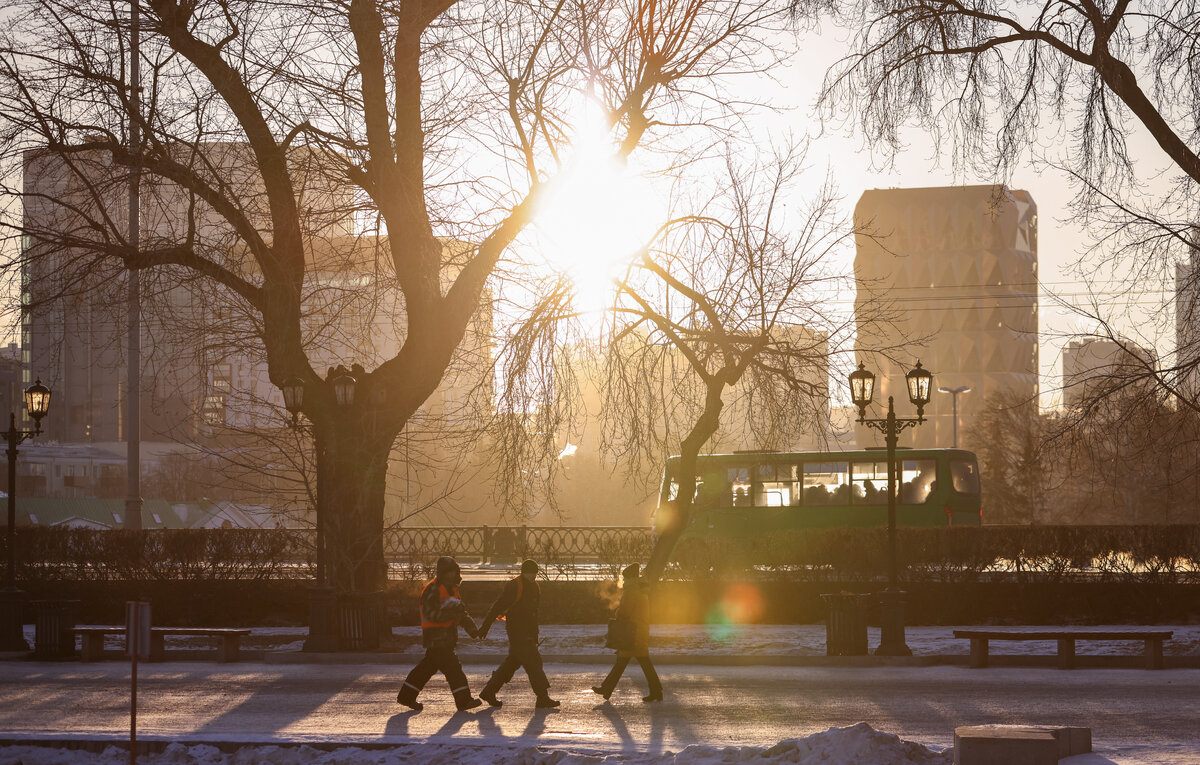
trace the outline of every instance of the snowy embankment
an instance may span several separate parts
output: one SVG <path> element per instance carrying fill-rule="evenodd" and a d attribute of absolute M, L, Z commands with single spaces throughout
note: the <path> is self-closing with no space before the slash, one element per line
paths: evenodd
<path fill-rule="evenodd" d="M 788 739 L 768 748 L 690 746 L 677 753 L 639 754 L 600 754 L 549 748 L 419 744 L 380 748 L 339 747 L 331 749 L 319 749 L 307 746 L 245 746 L 227 754 L 214 746 L 170 744 L 161 753 L 141 755 L 137 761 L 143 765 L 410 765 L 658 765 L 859 765 L 951 765 L 952 751 L 940 751 L 875 730 L 865 723 L 843 728 L 835 728 L 800 739 Z M 99 752 L 29 746 L 0 747 L 0 765 L 121 765 L 129 760 L 128 750 L 113 746 Z"/>

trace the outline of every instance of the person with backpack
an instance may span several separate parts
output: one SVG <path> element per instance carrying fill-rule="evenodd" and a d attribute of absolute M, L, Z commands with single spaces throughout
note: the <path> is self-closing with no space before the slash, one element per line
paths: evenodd
<path fill-rule="evenodd" d="M 610 697 L 631 659 L 637 659 L 648 683 L 648 695 L 642 698 L 644 703 L 663 701 L 663 690 L 660 679 L 649 657 L 649 628 L 650 618 L 648 586 L 639 576 L 639 565 L 631 564 L 622 570 L 623 588 L 613 627 L 619 627 L 620 636 L 615 645 L 610 638 L 609 646 L 617 649 L 617 659 L 614 666 L 601 685 L 592 687 L 592 691 L 601 696 L 607 701 Z"/>
<path fill-rule="evenodd" d="M 509 643 L 508 654 L 480 692 L 479 698 L 494 707 L 502 707 L 502 703 L 495 695 L 514 675 L 518 668 L 524 668 L 536 697 L 535 708 L 555 708 L 561 703 L 549 696 L 549 682 L 543 667 L 543 661 L 538 648 L 540 587 L 536 580 L 538 565 L 534 560 L 528 559 L 522 562 L 520 575 L 509 581 L 483 621 L 480 631 L 482 638 L 486 636 L 493 622 L 499 619 L 504 620 Z"/>
<path fill-rule="evenodd" d="M 458 712 L 480 707 L 482 702 L 471 695 L 466 677 L 456 653 L 457 631 L 460 625 L 473 639 L 480 634 L 459 596 L 458 587 L 462 580 L 459 564 L 451 557 L 443 556 L 436 562 L 436 577 L 425 585 L 419 598 L 422 638 L 425 654 L 421 661 L 410 671 L 397 695 L 397 702 L 420 712 L 424 705 L 417 701 L 417 696 L 435 672 L 441 672 L 449 683 Z"/>

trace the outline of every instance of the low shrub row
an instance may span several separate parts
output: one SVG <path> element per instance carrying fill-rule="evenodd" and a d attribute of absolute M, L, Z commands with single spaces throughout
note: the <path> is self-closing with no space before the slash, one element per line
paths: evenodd
<path fill-rule="evenodd" d="M 967 583 L 976 581 L 1047 582 L 1074 581 L 1200 583 L 1200 525 L 1166 526 L 1002 526 L 897 529 L 897 556 L 902 579 L 909 582 Z M 18 578 L 24 582 L 83 581 L 136 581 L 149 582 L 310 580 L 314 574 L 312 535 L 307 532 L 282 530 L 159 530 L 140 532 L 61 528 L 21 528 L 17 534 Z M 802 582 L 874 582 L 888 575 L 888 531 L 880 527 L 789 531 L 755 538 L 685 539 L 677 549 L 667 580 L 769 579 Z M 612 577 L 627 563 L 644 561 L 648 550 L 643 543 L 621 544 L 583 568 L 544 549 L 540 558 L 549 577 L 563 581 L 599 572 Z M 392 566 L 393 580 L 416 581 L 430 575 L 433 558 L 456 550 L 387 550 L 390 559 L 410 561 L 408 566 Z"/>
<path fill-rule="evenodd" d="M 897 530 L 897 558 L 902 579 L 913 582 L 1044 581 L 1200 582 L 1200 525 L 1167 526 L 1017 526 L 930 528 L 901 528 Z M 840 528 L 836 529 L 786 531 L 767 536 L 738 539 L 686 539 L 677 547 L 673 577 L 684 579 L 730 579 L 749 574 L 800 581 L 872 581 L 887 575 L 889 538 L 885 528 Z"/>

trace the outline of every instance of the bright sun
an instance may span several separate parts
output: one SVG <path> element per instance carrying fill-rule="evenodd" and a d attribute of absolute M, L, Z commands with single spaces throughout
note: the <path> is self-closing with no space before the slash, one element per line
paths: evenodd
<path fill-rule="evenodd" d="M 572 145 L 573 161 L 565 176 L 558 180 L 553 194 L 539 208 L 535 222 L 536 245 L 550 269 L 569 276 L 574 286 L 576 309 L 583 312 L 597 312 L 604 308 L 613 291 L 613 279 L 621 275 L 631 256 L 644 246 L 662 221 L 663 203 L 652 191 L 649 182 L 629 170 L 628 166 L 612 160 L 610 138 L 596 120 L 587 120 Z"/>

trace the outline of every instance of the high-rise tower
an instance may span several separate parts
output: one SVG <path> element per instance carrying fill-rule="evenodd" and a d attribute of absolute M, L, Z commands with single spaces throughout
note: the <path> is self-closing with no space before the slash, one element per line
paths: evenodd
<path fill-rule="evenodd" d="M 1002 394 L 1012 402 L 1038 400 L 1037 208 L 1029 193 L 997 185 L 868 190 L 856 205 L 856 315 L 858 322 L 857 354 L 877 375 L 876 401 L 885 409 L 888 394 L 896 396 L 899 416 L 912 416 L 902 376 L 918 358 L 934 375 L 934 388 L 970 386 L 970 391 L 958 397 L 959 445 L 968 447 L 972 420 L 988 401 Z M 951 447 L 954 429 L 952 395 L 935 392 L 926 413 L 930 422 L 904 437 L 910 446 Z M 869 446 L 878 439 L 872 430 L 858 428 L 858 445 Z"/>

